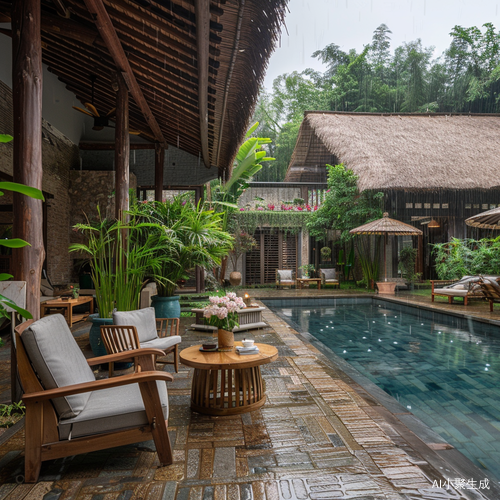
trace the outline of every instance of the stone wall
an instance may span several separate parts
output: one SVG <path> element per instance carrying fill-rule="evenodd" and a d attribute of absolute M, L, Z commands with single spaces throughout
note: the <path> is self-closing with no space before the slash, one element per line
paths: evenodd
<path fill-rule="evenodd" d="M 114 190 L 115 186 L 115 172 L 111 171 L 97 171 L 73 170 L 69 172 L 70 177 L 69 188 L 70 206 L 68 223 L 69 227 L 70 239 L 69 243 L 84 242 L 79 233 L 72 230 L 75 224 L 87 222 L 87 217 L 90 219 L 97 217 L 97 206 L 103 218 L 114 218 L 115 202 Z M 78 264 L 84 256 L 74 253 L 70 255 L 72 272 L 72 281 L 77 281 L 78 277 Z M 137 187 L 137 180 L 135 175 L 130 173 L 130 188 L 135 194 Z"/>
<path fill-rule="evenodd" d="M 70 222 L 69 174 L 70 170 L 79 166 L 79 156 L 78 147 L 43 119 L 42 128 L 42 157 L 43 173 L 42 188 L 45 194 L 47 215 L 46 222 L 46 260 L 47 272 L 53 284 L 66 284 L 70 281 L 71 269 L 71 261 L 68 253 Z M 0 80 L 0 133 L 13 134 L 12 107 L 12 90 Z M 13 149 L 11 143 L 0 144 L 0 172 L 10 177 L 13 173 Z M 0 204 L 12 204 L 11 198 L 1 197 Z"/>

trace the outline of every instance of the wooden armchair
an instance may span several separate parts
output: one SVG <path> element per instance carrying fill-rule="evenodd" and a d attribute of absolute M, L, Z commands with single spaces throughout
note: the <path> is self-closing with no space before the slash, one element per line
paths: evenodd
<path fill-rule="evenodd" d="M 280 270 L 276 269 L 276 285 L 278 289 L 279 289 L 285 286 L 289 286 L 290 288 L 296 284 L 295 279 L 295 274 L 293 270 Z"/>
<path fill-rule="evenodd" d="M 320 269 L 320 276 L 322 279 L 322 284 L 323 286 L 330 285 L 336 286 L 340 289 L 340 282 L 337 276 L 336 270 L 332 268 L 328 268 L 330 269 Z"/>
<path fill-rule="evenodd" d="M 62 315 L 56 314 L 38 320 L 25 322 L 16 328 L 18 369 L 24 392 L 22 399 L 26 407 L 25 440 L 25 482 L 37 482 L 43 461 L 154 439 L 159 460 L 162 465 L 172 464 L 172 453 L 167 429 L 168 401 L 166 382 L 173 380 L 172 375 L 155 370 L 153 357 L 163 355 L 162 350 L 152 349 L 133 350 L 86 360 Z M 90 366 L 109 362 L 129 360 L 134 357 L 137 361 L 135 373 L 109 379 L 96 380 Z"/>
<path fill-rule="evenodd" d="M 182 340 L 179 334 L 179 318 L 155 318 L 155 314 L 153 306 L 145 308 L 133 311 L 115 311 L 113 314 L 113 324 L 119 326 L 131 326 L 135 327 L 137 332 L 140 348 L 148 348 L 161 349 L 165 355 L 173 352 L 174 358 L 172 362 L 168 361 L 163 357 L 157 360 L 158 363 L 169 364 L 174 364 L 174 368 L 176 373 L 178 372 L 179 361 L 178 354 L 178 347 Z"/>

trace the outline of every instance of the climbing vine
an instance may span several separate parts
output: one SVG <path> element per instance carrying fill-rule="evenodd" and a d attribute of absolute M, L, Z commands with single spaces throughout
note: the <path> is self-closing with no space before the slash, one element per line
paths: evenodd
<path fill-rule="evenodd" d="M 307 230 L 306 223 L 312 212 L 302 211 L 251 211 L 244 211 L 238 212 L 234 215 L 240 227 L 250 234 L 254 234 L 257 229 L 261 227 L 269 227 L 278 231 L 282 231 L 288 234 L 296 234 L 301 230 Z"/>

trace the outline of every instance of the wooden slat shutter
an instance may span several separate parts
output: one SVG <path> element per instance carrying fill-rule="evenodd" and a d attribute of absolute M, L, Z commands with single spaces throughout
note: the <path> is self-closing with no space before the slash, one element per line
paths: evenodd
<path fill-rule="evenodd" d="M 258 245 L 250 251 L 246 253 L 246 271 L 245 269 L 246 283 L 247 285 L 256 284 L 261 284 L 261 269 L 260 265 L 261 245 L 261 235 L 260 231 L 256 231 L 254 237 Z"/>

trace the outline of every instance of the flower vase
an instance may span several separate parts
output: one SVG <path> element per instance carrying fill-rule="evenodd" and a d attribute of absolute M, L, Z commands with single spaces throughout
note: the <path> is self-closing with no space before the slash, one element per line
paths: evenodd
<path fill-rule="evenodd" d="M 234 336 L 233 332 L 219 328 L 218 331 L 218 351 L 232 351 L 234 346 Z"/>

